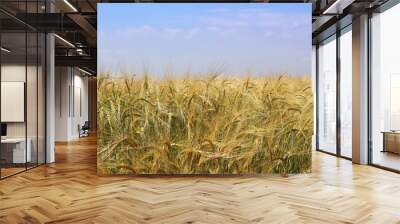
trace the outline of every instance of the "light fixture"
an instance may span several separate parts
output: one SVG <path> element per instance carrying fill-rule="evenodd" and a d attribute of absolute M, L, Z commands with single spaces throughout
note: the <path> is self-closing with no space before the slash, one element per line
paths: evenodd
<path fill-rule="evenodd" d="M 344 9 L 353 3 L 356 0 L 337 0 L 325 10 L 324 11 L 322 14 L 326 15 L 329 14 L 342 14 Z"/>
<path fill-rule="evenodd" d="M 90 76 L 94 75 L 93 74 L 85 70 L 78 67 L 78 70 L 84 73 L 85 74 L 89 75 Z"/>
<path fill-rule="evenodd" d="M 1 51 L 8 53 L 9 53 L 12 51 L 4 47 L 1 47 L 1 49 L 0 47 Z"/>
<path fill-rule="evenodd" d="M 77 48 L 76 51 L 78 55 L 84 55 L 84 52 L 82 48 Z"/>
<path fill-rule="evenodd" d="M 75 48 L 75 45 L 65 39 L 60 36 L 56 34 L 53 35 L 58 38 L 58 39 L 62 41 L 66 44 L 73 48 Z"/>
<path fill-rule="evenodd" d="M 63 0 L 65 4 L 67 4 L 74 12 L 78 12 L 78 10 L 67 0 Z"/>

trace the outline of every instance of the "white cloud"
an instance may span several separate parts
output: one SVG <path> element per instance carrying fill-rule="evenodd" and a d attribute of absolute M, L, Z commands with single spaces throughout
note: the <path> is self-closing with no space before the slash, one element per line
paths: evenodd
<path fill-rule="evenodd" d="M 207 26 L 211 26 L 227 28 L 244 27 L 248 26 L 249 25 L 248 21 L 236 19 L 231 16 L 224 17 L 216 16 L 204 16 L 200 18 L 200 22 Z"/>
<path fill-rule="evenodd" d="M 208 26 L 207 29 L 209 31 L 218 31 L 219 30 L 218 27 L 214 26 Z"/>
<path fill-rule="evenodd" d="M 141 35 L 151 33 L 155 31 L 153 27 L 148 25 L 142 25 L 144 26 L 136 27 L 128 27 L 130 28 L 120 29 L 115 31 L 115 35 L 119 36 L 120 37 L 130 38 L 131 37 L 134 35 Z"/>
<path fill-rule="evenodd" d="M 207 11 L 210 13 L 219 13 L 217 14 L 222 13 L 227 13 L 232 11 L 231 9 L 223 7 L 219 7 L 217 8 L 213 8 Z"/>
<path fill-rule="evenodd" d="M 265 31 L 263 34 L 264 37 L 272 37 L 273 36 L 273 32 L 269 31 Z"/>
<path fill-rule="evenodd" d="M 137 37 L 141 37 L 146 36 L 144 37 L 153 36 L 168 39 L 181 37 L 185 39 L 190 39 L 195 37 L 200 31 L 200 29 L 196 27 L 190 28 L 184 28 L 168 27 L 158 28 L 147 25 L 143 25 L 145 26 L 135 27 L 131 27 L 123 29 L 116 30 L 113 35 L 116 35 L 121 38 L 131 38 L 135 36 Z"/>
<path fill-rule="evenodd" d="M 179 34 L 182 33 L 182 30 L 178 28 L 165 28 L 161 29 L 159 33 L 160 33 L 162 37 L 170 38 L 174 38 L 175 37 Z"/>
<path fill-rule="evenodd" d="M 200 25 L 205 31 L 212 32 L 220 36 L 234 35 L 238 32 L 246 32 L 251 31 L 259 32 L 256 30 L 267 30 L 269 31 L 262 34 L 266 37 L 277 36 L 286 36 L 281 33 L 287 32 L 291 33 L 291 30 L 296 29 L 303 29 L 308 27 L 307 21 L 311 22 L 311 18 L 304 14 L 295 13 L 291 14 L 271 11 L 267 9 L 260 8 L 235 10 L 224 10 L 224 8 L 213 9 L 212 13 L 198 18 Z M 222 12 L 224 16 L 221 16 Z"/>
<path fill-rule="evenodd" d="M 238 28 L 234 28 L 228 27 L 230 28 L 225 27 L 213 26 L 209 26 L 205 29 L 209 32 L 211 32 L 213 33 L 219 37 L 224 38 L 228 37 L 230 38 L 235 34 L 239 32 L 241 30 Z"/>
<path fill-rule="evenodd" d="M 186 30 L 183 36 L 186 39 L 191 39 L 197 35 L 200 31 L 200 29 L 198 28 L 192 28 L 187 30 Z"/>

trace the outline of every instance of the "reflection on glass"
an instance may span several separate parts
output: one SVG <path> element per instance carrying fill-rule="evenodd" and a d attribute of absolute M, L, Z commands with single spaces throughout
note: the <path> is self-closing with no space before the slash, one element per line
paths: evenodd
<path fill-rule="evenodd" d="M 3 20 L 12 23 L 13 30 L 7 30 L 0 22 L 1 52 L 0 64 L 1 68 L 1 128 L 2 138 L 0 146 L 0 179 L 36 166 L 45 162 L 45 78 L 44 74 L 45 56 L 45 35 L 22 24 L 14 21 L 14 19 L 0 12 L 0 16 Z M 45 0 L 36 0 L 27 2 L 17 1 L 0 1 L 0 7 L 7 7 L 16 14 L 21 15 L 24 13 L 45 13 Z"/>
<path fill-rule="evenodd" d="M 340 38 L 340 67 L 341 71 L 340 84 L 340 109 L 341 131 L 341 155 L 350 158 L 352 157 L 352 39 L 351 26 L 349 30 L 344 30 Z"/>
<path fill-rule="evenodd" d="M 390 87 L 390 122 L 391 130 L 400 130 L 400 103 L 399 99 L 400 93 L 400 73 L 398 74 L 391 74 Z"/>
<path fill-rule="evenodd" d="M 37 33 L 33 32 L 29 32 L 27 35 L 27 51 L 28 55 L 27 68 L 27 109 L 27 140 L 31 153 L 31 157 L 30 162 L 26 163 L 28 168 L 33 167 L 37 165 L 37 77 L 38 73 L 37 66 L 37 43 L 38 39 Z"/>
<path fill-rule="evenodd" d="M 318 125 L 318 146 L 320 150 L 326 151 L 332 153 L 336 153 L 336 42 L 335 37 L 333 37 L 325 43 L 319 46 L 318 51 L 318 98 L 318 115 L 319 120 Z"/>
<path fill-rule="evenodd" d="M 398 54 L 400 51 L 400 34 L 397 29 L 400 18 L 400 5 L 397 5 L 382 13 L 374 15 L 372 19 L 372 66 L 372 81 L 371 79 L 372 91 L 371 95 L 372 113 L 371 112 L 372 120 L 372 163 L 393 169 L 400 170 L 400 107 L 399 103 L 400 89 L 400 64 L 398 60 Z"/>
<path fill-rule="evenodd" d="M 6 47 L 10 51 L 2 51 L 1 64 L 1 120 L 3 132 L 1 142 L 1 173 L 2 177 L 8 176 L 22 171 L 26 169 L 26 162 L 30 162 L 31 156 L 30 145 L 26 141 L 25 99 L 26 83 L 26 38 L 25 33 L 2 33 L 1 38 L 1 43 L 3 48 Z"/>
<path fill-rule="evenodd" d="M 38 154 L 37 159 L 38 164 L 42 164 L 45 163 L 45 69 L 44 71 L 45 63 L 45 56 L 46 58 L 45 49 L 45 35 L 39 32 L 38 37 L 38 65 L 37 70 L 38 68 L 37 85 L 38 97 L 37 99 L 38 103 L 37 108 L 38 108 L 37 112 L 38 118 L 38 134 L 37 139 Z"/>

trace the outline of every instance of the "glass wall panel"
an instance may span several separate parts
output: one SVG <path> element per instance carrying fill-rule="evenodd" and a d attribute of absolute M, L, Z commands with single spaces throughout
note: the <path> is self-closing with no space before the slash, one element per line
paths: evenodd
<path fill-rule="evenodd" d="M 27 105 L 27 143 L 30 148 L 31 152 L 31 162 L 27 163 L 28 168 L 37 166 L 39 157 L 38 150 L 38 133 L 39 129 L 38 124 L 38 99 L 39 95 L 38 88 L 39 64 L 39 34 L 36 30 L 32 29 L 27 29 L 27 97 L 26 101 Z M 26 12 L 31 13 L 39 13 L 41 7 L 38 1 L 27 2 Z M 33 17 L 32 20 L 39 18 L 37 17 Z M 39 22 L 37 21 L 31 21 L 34 22 Z"/>
<path fill-rule="evenodd" d="M 28 148 L 31 152 L 30 154 L 31 158 L 29 163 L 27 164 L 29 168 L 37 165 L 38 155 L 38 143 L 37 139 L 38 125 L 38 106 L 37 108 L 38 100 L 37 102 L 38 94 L 37 82 L 38 76 L 38 69 L 37 65 L 38 61 L 38 51 L 37 47 L 38 43 L 38 37 L 36 32 L 30 32 L 30 30 L 27 34 L 27 83 L 26 81 L 27 89 L 26 97 L 27 109 L 27 140 Z"/>
<path fill-rule="evenodd" d="M 340 101 L 340 110 L 341 132 L 340 130 L 341 138 L 341 145 L 340 149 L 341 151 L 341 155 L 350 158 L 352 157 L 352 38 L 351 25 L 342 31 L 340 38 Z"/>
<path fill-rule="evenodd" d="M 336 153 L 336 36 L 333 36 L 323 43 L 319 45 L 318 52 L 318 149 L 332 153 Z"/>
<path fill-rule="evenodd" d="M 374 15 L 371 20 L 372 25 L 371 29 L 372 35 L 372 49 L 371 100 L 371 110 L 372 163 L 378 165 L 393 169 L 400 170 L 400 100 L 400 65 L 399 61 L 400 43 L 400 32 L 398 32 L 398 24 L 400 20 L 400 5 L 397 5 L 380 14 Z"/>
<path fill-rule="evenodd" d="M 45 163 L 45 65 L 46 54 L 45 49 L 46 40 L 44 34 L 32 27 L 27 25 L 20 21 L 7 14 L 0 12 L 0 37 L 1 55 L 0 60 L 1 72 L 0 79 L 1 83 L 0 88 L 1 95 L 0 100 L 1 104 L 0 108 L 1 130 L 0 159 L 0 178 L 4 178 L 41 164 Z M 43 13 L 45 9 L 44 6 L 45 0 L 39 1 L 0 1 L 0 7 L 4 7 L 15 14 L 32 13 Z"/>
<path fill-rule="evenodd" d="M 31 162 L 31 152 L 26 141 L 26 112 L 25 108 L 27 66 L 26 65 L 26 32 L 4 33 L 4 31 L 1 35 L 2 54 L 1 59 L 1 123 L 2 135 L 1 144 L 2 178 L 22 171 L 26 169 L 26 162 Z"/>
<path fill-rule="evenodd" d="M 37 85 L 38 93 L 38 106 L 37 104 L 38 112 L 38 137 L 37 135 L 38 141 L 38 164 L 42 164 L 45 163 L 45 87 L 46 89 L 45 80 L 45 62 L 46 58 L 45 47 L 45 36 L 43 33 L 39 33 L 38 36 L 38 74 L 37 78 L 38 86 Z"/>

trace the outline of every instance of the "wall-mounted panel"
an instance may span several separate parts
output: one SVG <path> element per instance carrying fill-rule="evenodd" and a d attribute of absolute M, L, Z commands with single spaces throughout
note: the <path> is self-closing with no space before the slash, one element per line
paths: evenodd
<path fill-rule="evenodd" d="M 211 174 L 298 173 L 309 172 L 311 167 L 311 142 L 313 131 L 313 98 L 311 84 L 311 4 L 98 4 L 98 69 L 100 73 L 98 81 L 98 173 L 103 175 L 122 174 Z"/>
<path fill-rule="evenodd" d="M 11 82 L 1 81 L 1 108 L 5 108 L 1 110 L 1 122 L 24 122 L 25 120 L 24 116 L 25 88 L 25 82 Z"/>

